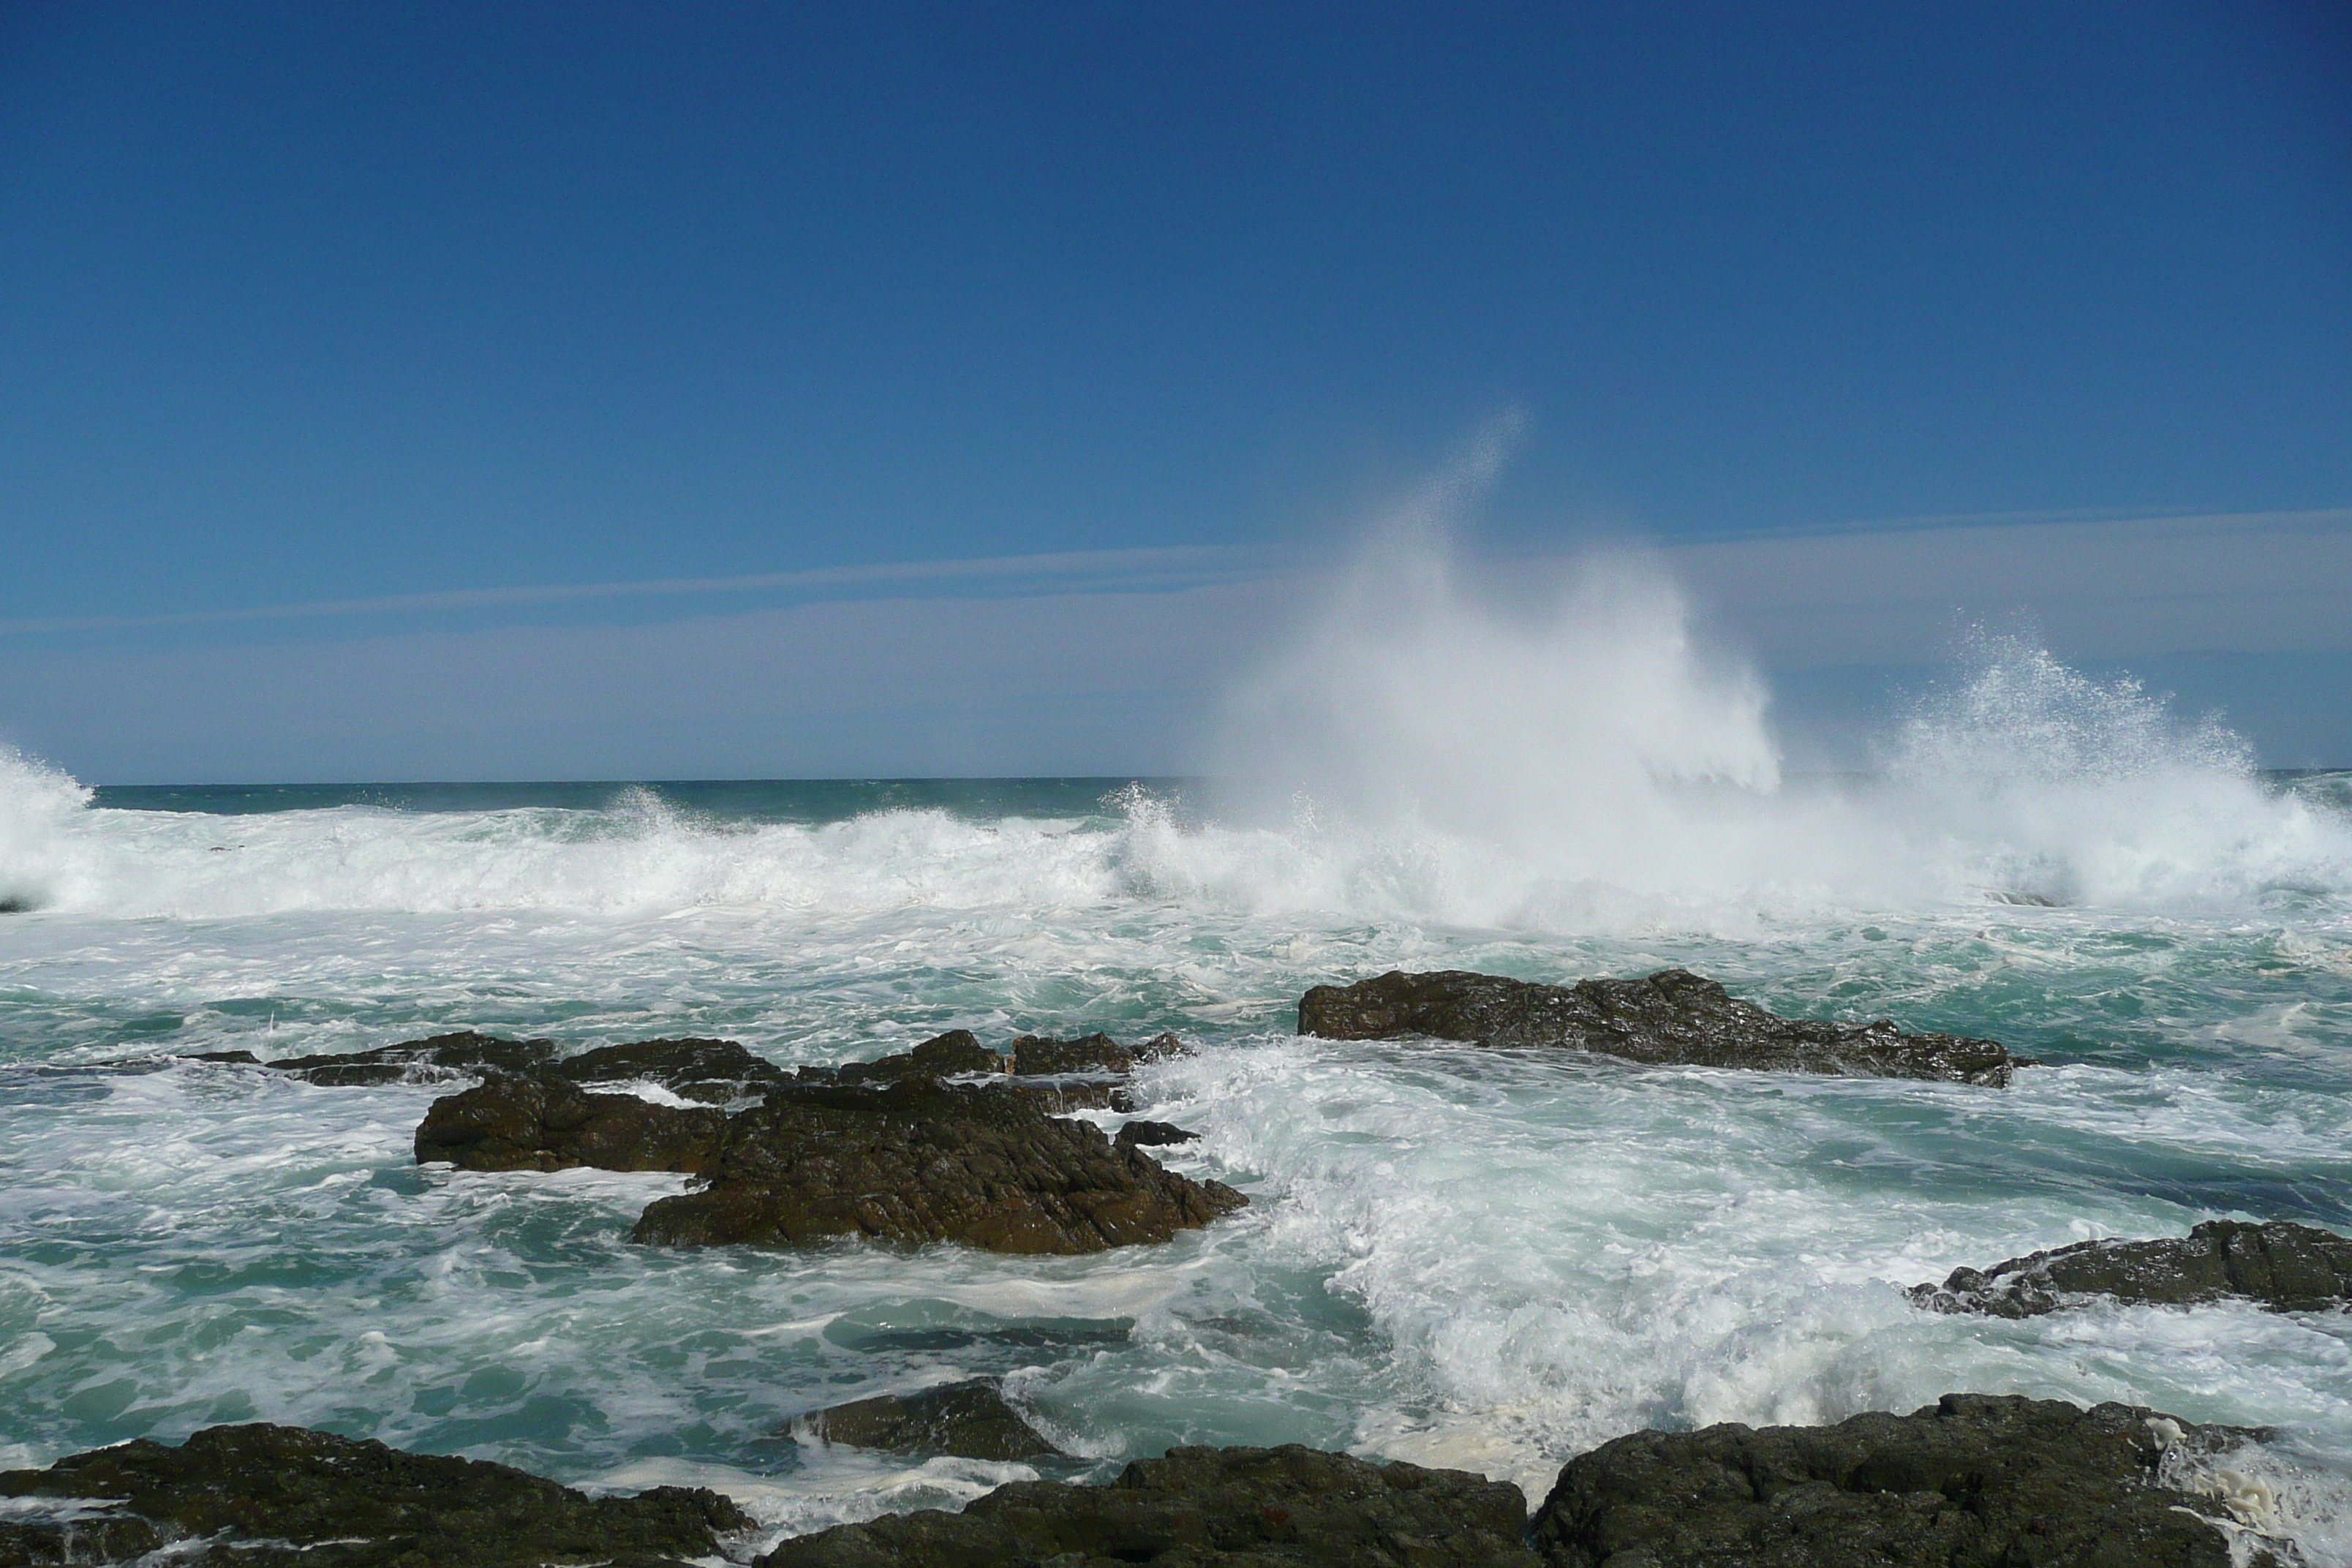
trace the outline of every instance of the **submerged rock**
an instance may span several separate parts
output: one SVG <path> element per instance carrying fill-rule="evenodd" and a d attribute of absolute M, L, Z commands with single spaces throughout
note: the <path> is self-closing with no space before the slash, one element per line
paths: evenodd
<path fill-rule="evenodd" d="M 686 1099 L 718 1105 L 746 1099 L 789 1080 L 782 1070 L 734 1041 L 694 1037 L 642 1041 L 597 1048 L 552 1063 L 552 1074 L 576 1083 L 643 1081 L 656 1083 Z"/>
<path fill-rule="evenodd" d="M 908 1243 L 948 1241 L 1008 1253 L 1089 1253 L 1121 1245 L 1162 1241 L 1245 1205 L 1243 1195 L 1220 1183 L 1195 1183 L 1132 1149 L 1121 1150 L 1092 1124 L 1053 1117 L 1029 1098 L 985 1088 L 912 1079 L 883 1089 L 797 1085 L 728 1119 L 726 1139 L 705 1189 L 654 1202 L 631 1234 L 639 1242 L 675 1245 L 797 1245 L 832 1237 L 858 1235 Z"/>
<path fill-rule="evenodd" d="M 1680 1435 L 1647 1431 L 1619 1438 L 1570 1462 L 1533 1521 L 1528 1538 L 1554 1568 L 1951 1568 L 1979 1564 L 2043 1568 L 2230 1568 L 2229 1538 L 2210 1521 L 2230 1516 L 2212 1496 L 2174 1489 L 2182 1458 L 2230 1448 L 2255 1435 L 2238 1428 L 2195 1426 L 2114 1403 L 2085 1410 L 2062 1401 L 1950 1394 L 1909 1416 L 1874 1412 L 1826 1427 L 1718 1426 Z M 2278 1563 L 2252 1536 L 2250 1563 Z"/>
<path fill-rule="evenodd" d="M 761 1561 L 761 1568 L 1088 1568 L 1115 1563 L 1160 1563 L 1166 1568 L 1538 1568 L 1538 1559 L 1520 1542 L 1527 1509 L 1517 1487 L 1463 1472 L 1390 1465 L 1294 1446 L 1276 1448 L 1177 1448 L 1162 1458 L 1135 1461 L 1108 1486 L 1024 1482 L 999 1488 L 954 1514 L 929 1510 L 879 1519 L 786 1542 Z"/>
<path fill-rule="evenodd" d="M 616 1171 L 665 1171 L 699 1173 L 715 1166 L 727 1135 L 729 1120 L 719 1109 L 661 1106 L 630 1095 L 592 1094 L 562 1079 L 499 1077 L 433 1103 L 415 1135 L 415 1157 L 420 1163 L 446 1162 L 469 1171 L 559 1170 L 584 1165 Z"/>
<path fill-rule="evenodd" d="M 173 1563 L 209 1562 L 259 1568 L 532 1568 L 546 1563 L 604 1563 L 617 1568 L 675 1568 L 718 1554 L 721 1535 L 751 1529 L 754 1521 L 727 1498 L 704 1489 L 657 1488 L 634 1497 L 593 1498 L 502 1465 L 415 1454 L 301 1428 L 258 1424 L 204 1429 L 176 1448 L 143 1439 L 62 1459 L 47 1469 L 0 1472 L 0 1498 L 106 1500 L 101 1512 L 69 1508 L 47 1519 L 29 1513 L 0 1525 L 0 1563 L 124 1561 L 170 1546 Z"/>
<path fill-rule="evenodd" d="M 782 1429 L 786 1433 L 804 1426 L 811 1435 L 825 1442 L 912 1455 L 943 1455 L 1010 1463 L 1060 1453 L 1003 1397 L 1000 1384 L 993 1379 L 975 1379 L 934 1386 L 909 1394 L 876 1396 L 818 1411 Z"/>
<path fill-rule="evenodd" d="M 1419 1035 L 1495 1047 L 1547 1047 L 1594 1051 L 1639 1062 L 1955 1081 L 2005 1088 L 2020 1061 L 1996 1042 L 1937 1034 L 1906 1034 L 1885 1020 L 1864 1025 L 1788 1019 L 1731 996 L 1719 984 L 1674 968 L 1640 979 L 1601 979 L 1559 986 L 1458 971 L 1415 973 L 1394 972 L 1347 986 L 1314 986 L 1299 1005 L 1298 1033 L 1340 1040 Z"/>
<path fill-rule="evenodd" d="M 462 1077 L 493 1074 L 526 1074 L 544 1069 L 555 1058 L 556 1045 L 545 1039 L 514 1040 L 467 1030 L 446 1034 L 359 1052 L 285 1058 L 260 1064 L 318 1084 L 341 1087 L 438 1083 Z M 226 1054 L 215 1054 L 203 1059 L 223 1059 Z"/>
<path fill-rule="evenodd" d="M 1957 1268 L 1941 1286 L 1923 1284 L 1909 1291 L 1914 1303 L 1935 1310 L 2019 1318 L 2048 1313 L 2099 1296 L 2126 1303 L 2187 1304 L 2232 1297 L 2246 1298 L 2279 1312 L 2320 1310 L 2352 1301 L 2352 1240 L 2318 1228 L 2285 1222 L 2256 1224 L 2222 1220 L 2201 1223 L 2185 1239 L 2094 1240 L 2003 1261 L 1986 1270 Z"/>

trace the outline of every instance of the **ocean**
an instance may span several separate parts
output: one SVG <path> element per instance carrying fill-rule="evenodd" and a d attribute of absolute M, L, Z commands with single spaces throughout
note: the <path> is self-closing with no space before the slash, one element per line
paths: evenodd
<path fill-rule="evenodd" d="M 1178 1443 L 1310 1445 L 1485 1471 L 1541 1494 L 1569 1456 L 1638 1427 L 1828 1421 L 1965 1390 L 2147 1404 L 2191 1419 L 2267 1426 L 2285 1514 L 2316 1562 L 2352 1557 L 2352 1324 L 2343 1313 L 2098 1306 L 2016 1322 L 1915 1310 L 1904 1287 L 2087 1237 L 2175 1237 L 2207 1216 L 2352 1224 L 2352 773 L 2263 774 L 2221 731 L 2180 722 L 2138 691 L 2011 659 L 1912 720 L 1867 773 L 1646 770 L 1595 795 L 1571 755 L 1396 800 L 1132 778 L 89 788 L 32 759 L 0 763 L 0 1467 L 258 1418 L 492 1459 L 593 1488 L 698 1481 L 733 1493 L 781 1535 L 894 1509 L 954 1505 L 1017 1475 L 1092 1476 Z M 980 1035 L 1179 1032 L 1200 1054 L 1141 1070 L 1146 1114 L 1201 1131 L 1170 1163 L 1240 1187 L 1250 1208 L 1164 1246 L 1046 1259 L 845 1244 L 798 1251 L 656 1250 L 625 1240 L 638 1209 L 685 1178 L 593 1173 L 472 1174 L 415 1165 L 410 1140 L 436 1089 L 326 1088 L 185 1054 L 245 1049 L 267 1060 L 471 1028 L 586 1047 L 658 1036 L 725 1037 L 786 1066 L 875 1058 L 958 1026 Z M 2040 1061 L 2010 1089 L 1673 1068 L 1419 1042 L 1335 1043 L 1294 1034 L 1300 992 L 1402 966 L 1569 980 L 1686 965 L 1777 1011 L 1991 1037 Z M 814 1407 L 977 1373 L 996 1374 L 1075 1460 L 1059 1467 L 897 1459 L 799 1441 L 788 1424 Z"/>

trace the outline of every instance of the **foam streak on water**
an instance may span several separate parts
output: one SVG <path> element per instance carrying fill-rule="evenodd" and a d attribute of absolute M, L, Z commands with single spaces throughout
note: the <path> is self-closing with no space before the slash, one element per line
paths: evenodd
<path fill-rule="evenodd" d="M 1756 768 L 1648 765 L 1610 785 L 1629 826 L 1608 846 L 1523 806 L 1500 817 L 1429 773 L 1407 803 L 1334 789 L 1249 820 L 1194 791 L 995 784 L 910 807 L 840 811 L 820 786 L 739 786 L 722 809 L 679 790 L 613 789 L 565 805 L 336 795 L 282 811 L 157 810 L 17 759 L 0 765 L 0 893 L 27 909 L 0 925 L 0 1464 L 237 1418 L 303 1422 L 612 1487 L 717 1477 L 782 1530 L 971 1497 L 1013 1470 L 830 1453 L 774 1431 L 813 1406 L 972 1373 L 998 1373 L 1087 1469 L 1179 1442 L 1301 1441 L 1488 1470 L 1539 1492 L 1570 1454 L 1638 1426 L 1829 1419 L 1963 1389 L 2148 1402 L 2188 1417 L 2281 1426 L 2306 1474 L 2352 1468 L 2352 1336 L 2342 1315 L 2108 1308 L 2013 1323 L 1915 1312 L 1902 1286 L 2093 1235 L 2169 1235 L 2221 1214 L 2352 1225 L 2352 839 L 2338 780 L 2265 781 L 2218 733 L 2176 724 L 2152 699 L 1998 645 L 1895 736 L 1872 782 L 1788 781 L 1737 744 L 1669 752 Z M 430 1090 L 325 1089 L 163 1053 L 347 1050 L 459 1026 L 550 1036 L 573 1048 L 666 1033 L 731 1037 L 784 1064 L 871 1056 L 957 1025 L 982 1032 L 1179 1029 L 1203 1052 L 1147 1071 L 1151 1113 L 1202 1131 L 1172 1163 L 1243 1186 L 1249 1211 L 1162 1247 L 1065 1260 L 835 1246 L 795 1254 L 632 1248 L 627 1224 L 674 1177 L 475 1175 L 415 1166 L 409 1140 Z M 1686 963 L 1779 1010 L 1990 1035 L 2049 1062 L 2010 1090 L 1657 1069 L 1424 1045 L 1298 1040 L 1291 1009 L 1305 985 L 1399 967 L 1469 967 L 1557 980 Z M 1727 677 L 1690 699 L 1705 722 L 1748 723 L 1742 685 Z M 2303 1488 L 2305 1545 L 2331 1554 L 2328 1489 Z"/>

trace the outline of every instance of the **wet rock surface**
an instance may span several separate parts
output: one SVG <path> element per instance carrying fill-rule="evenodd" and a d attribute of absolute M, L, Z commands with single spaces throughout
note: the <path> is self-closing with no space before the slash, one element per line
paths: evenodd
<path fill-rule="evenodd" d="M 1470 1474 L 1364 1460 L 1294 1446 L 1276 1448 L 1177 1448 L 1162 1458 L 1134 1462 L 1109 1486 L 1024 1482 L 999 1488 L 954 1515 L 929 1510 L 845 1526 L 785 1542 L 761 1561 L 761 1568 L 1105 1568 L 1111 1564 L 1150 1563 L 1161 1568 L 1538 1568 L 1538 1560 L 1522 1542 L 1526 1501 L 1517 1487 Z"/>
<path fill-rule="evenodd" d="M 929 1078 L 944 1078 L 972 1074 L 1003 1075 L 1008 1068 L 1004 1057 L 983 1047 L 969 1030 L 951 1030 L 918 1045 L 911 1051 L 889 1056 L 869 1062 L 852 1062 L 835 1067 L 803 1067 L 798 1069 L 797 1081 L 808 1084 L 881 1084 Z"/>
<path fill-rule="evenodd" d="M 1075 1109 L 1131 1110 L 1134 1101 L 1118 1083 L 1007 1074 L 1008 1059 L 959 1029 L 879 1061 L 802 1068 L 791 1079 L 731 1042 L 697 1039 L 646 1042 L 586 1053 L 526 1076 L 499 1075 L 434 1103 L 415 1134 L 416 1159 L 476 1171 L 557 1170 L 583 1165 L 619 1171 L 670 1171 L 706 1176 L 709 1186 L 649 1205 L 632 1235 L 639 1242 L 667 1245 L 799 1245 L 832 1237 L 862 1236 L 906 1243 L 949 1241 L 1011 1253 L 1084 1253 L 1170 1237 L 1245 1205 L 1234 1189 L 1171 1173 L 1139 1150 L 1156 1136 L 1147 1130 L 1114 1142 L 1093 1125 L 1060 1119 Z M 656 1104 L 634 1095 L 589 1093 L 582 1080 L 669 1082 L 714 1100 L 735 1100 L 756 1089 L 761 1103 L 736 1112 Z M 1107 1035 L 1045 1044 L 1093 1066 L 1134 1058 Z M 1163 1142 L 1192 1136 L 1170 1128 Z"/>
<path fill-rule="evenodd" d="M 984 1460 L 1012 1462 L 1057 1455 L 1060 1451 L 1006 1400 L 997 1381 L 974 1379 L 930 1387 L 912 1394 L 877 1396 L 821 1410 L 784 1428 L 787 1433 L 802 1426 L 822 1441 L 910 1455 L 947 1455 Z"/>
<path fill-rule="evenodd" d="M 658 1084 L 685 1099 L 710 1104 L 724 1104 L 753 1097 L 789 1079 L 783 1070 L 734 1041 L 706 1038 L 664 1038 L 602 1047 L 553 1062 L 549 1071 L 573 1083 L 649 1082 Z"/>
<path fill-rule="evenodd" d="M 1941 1286 L 1921 1284 L 1909 1292 L 1915 1304 L 1943 1312 L 1974 1312 L 2012 1319 L 2039 1315 L 2104 1297 L 2123 1303 L 2185 1304 L 2242 1297 L 2277 1311 L 2317 1311 L 2352 1301 L 2352 1240 L 2315 1227 L 2285 1222 L 2254 1224 L 2223 1220 L 2199 1224 L 2186 1238 L 2090 1241 L 2009 1259 L 1982 1271 L 1964 1268 L 1954 1271 Z"/>
<path fill-rule="evenodd" d="M 728 1118 L 718 1109 L 666 1107 L 629 1095 L 588 1093 L 563 1079 L 500 1077 L 434 1102 L 415 1135 L 415 1156 L 420 1163 L 445 1162 L 470 1171 L 558 1170 L 585 1165 L 616 1171 L 662 1171 L 699 1173 L 715 1166 L 728 1132 Z"/>
<path fill-rule="evenodd" d="M 1148 1120 L 1129 1121 L 1118 1130 L 1114 1142 L 1120 1148 L 1171 1146 L 1200 1140 L 1201 1134 L 1166 1122 Z"/>
<path fill-rule="evenodd" d="M 1341 1040 L 1420 1035 L 1502 1047 L 1557 1047 L 1598 1052 L 1645 1064 L 1700 1066 L 1952 1081 L 2004 1088 L 2021 1061 L 1996 1042 L 1937 1034 L 1906 1034 L 1885 1020 L 1864 1025 L 1784 1018 L 1730 995 L 1719 984 L 1676 968 L 1639 979 L 1602 979 L 1557 986 L 1460 971 L 1412 973 L 1394 972 L 1347 986 L 1314 986 L 1300 1000 L 1298 1033 Z"/>
<path fill-rule="evenodd" d="M 1055 1037 L 1025 1035 L 1016 1037 L 1008 1047 L 1013 1072 L 1024 1075 L 1091 1073 L 1129 1074 L 1137 1064 L 1138 1056 L 1104 1033 L 1098 1032 L 1067 1041 Z"/>
<path fill-rule="evenodd" d="M 171 1562 L 235 1563 L 253 1568 L 534 1568 L 545 1563 L 603 1563 L 616 1568 L 669 1568 L 717 1554 L 721 1537 L 753 1524 L 731 1500 L 704 1489 L 657 1488 L 632 1498 L 593 1498 L 502 1465 L 424 1456 L 301 1428 L 257 1424 L 207 1428 L 176 1448 L 143 1439 L 69 1458 L 47 1469 L 0 1472 L 0 1498 L 105 1500 L 101 1510 L 69 1505 L 47 1520 L 35 1513 L 0 1525 L 0 1565 L 124 1561 L 168 1547 Z"/>
<path fill-rule="evenodd" d="M 345 1087 L 435 1083 L 490 1074 L 526 1074 L 542 1070 L 554 1061 L 557 1047 L 548 1039 L 513 1040 L 466 1030 L 359 1052 L 283 1058 L 260 1065 L 322 1085 Z M 225 1053 L 205 1059 L 223 1059 Z"/>
<path fill-rule="evenodd" d="M 1570 1462 L 1533 1521 L 1528 1537 L 1554 1568 L 1908 1568 L 2022 1565 L 2037 1568 L 2228 1568 L 2228 1537 L 2208 1517 L 2227 1517 L 2219 1502 L 2165 1485 L 2167 1459 L 2229 1449 L 2253 1434 L 2175 1422 L 2145 1409 L 2107 1403 L 2086 1411 L 2062 1401 L 1952 1394 L 1911 1415 L 1870 1413 L 1828 1427 L 1716 1426 L 1686 1434 L 1643 1432 L 1617 1439 Z"/>
<path fill-rule="evenodd" d="M 1245 1205 L 1243 1195 L 1217 1182 L 1195 1183 L 1130 1148 L 1123 1150 L 1092 1124 L 1056 1118 L 1027 1097 L 984 1088 L 912 1079 L 878 1089 L 856 1086 L 795 1086 L 728 1119 L 726 1139 L 707 1188 L 651 1204 L 632 1234 L 640 1242 L 670 1245 L 798 1245 L 843 1235 L 909 1243 L 949 1241 L 1006 1253 L 1090 1253 L 1122 1245 L 1162 1241 Z"/>

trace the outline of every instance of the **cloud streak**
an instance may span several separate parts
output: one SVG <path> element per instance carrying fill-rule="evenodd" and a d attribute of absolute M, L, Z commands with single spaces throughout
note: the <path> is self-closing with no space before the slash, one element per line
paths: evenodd
<path fill-rule="evenodd" d="M 137 616 L 61 616 L 0 620 L 0 635 L 136 629 L 450 612 L 654 597 L 688 598 L 750 593 L 986 582 L 1000 587 L 1027 579 L 1035 592 L 1167 589 L 1250 575 L 1270 564 L 1271 552 L 1253 546 L 1199 546 L 1075 552 L 960 560 L 867 564 L 740 575 L 464 589 L 261 606 L 225 607 Z"/>

